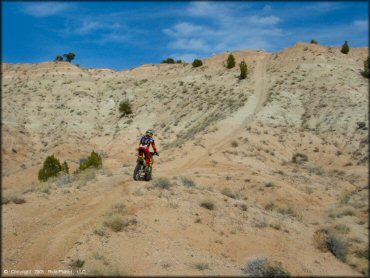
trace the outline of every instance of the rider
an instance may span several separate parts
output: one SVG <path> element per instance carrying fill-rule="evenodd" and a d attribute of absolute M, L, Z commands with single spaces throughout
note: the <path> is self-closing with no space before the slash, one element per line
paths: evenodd
<path fill-rule="evenodd" d="M 150 151 L 150 147 L 151 145 L 153 149 L 155 154 L 158 155 L 159 155 L 155 146 L 155 143 L 153 138 L 153 134 L 152 130 L 147 130 L 145 135 L 142 136 L 140 140 L 139 149 L 138 147 L 139 156 L 141 156 L 144 152 L 145 157 L 146 165 L 150 165 L 150 160 L 151 156 Z"/>

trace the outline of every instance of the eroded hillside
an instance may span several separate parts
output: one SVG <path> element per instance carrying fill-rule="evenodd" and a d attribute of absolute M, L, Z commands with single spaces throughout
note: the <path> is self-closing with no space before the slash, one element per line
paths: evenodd
<path fill-rule="evenodd" d="M 3 268 L 70 269 L 79 258 L 88 273 L 132 274 L 241 275 L 246 262 L 262 255 L 281 263 L 283 268 L 294 275 L 359 275 L 367 273 L 368 247 L 368 80 L 360 74 L 369 49 L 352 49 L 346 56 L 337 48 L 302 43 L 278 53 L 272 54 L 259 51 L 242 51 L 233 53 L 238 64 L 243 58 L 247 63 L 249 72 L 248 79 L 238 80 L 239 68 L 225 69 L 226 53 L 206 59 L 200 68 L 179 64 L 146 65 L 127 71 L 83 69 L 65 62 L 24 65 L 3 64 L 3 109 L 2 114 L 3 196 L 16 191 L 24 197 L 25 203 L 3 205 Z M 72 169 L 77 168 L 80 157 L 86 157 L 94 148 L 103 155 L 103 169 L 40 184 L 37 180 L 37 173 L 47 155 L 54 154 L 62 160 L 66 160 Z M 139 135 L 149 128 L 153 128 L 160 153 L 154 172 L 155 180 L 149 183 L 131 181 L 136 158 L 135 151 Z M 121 232 L 113 232 L 106 223 L 113 213 L 127 220 L 125 227 Z M 132 103 L 134 114 L 121 118 L 117 106 L 126 98 Z M 329 235 L 340 242 L 337 254 L 322 242 Z M 166 177 L 168 184 L 158 183 L 157 177 Z"/>

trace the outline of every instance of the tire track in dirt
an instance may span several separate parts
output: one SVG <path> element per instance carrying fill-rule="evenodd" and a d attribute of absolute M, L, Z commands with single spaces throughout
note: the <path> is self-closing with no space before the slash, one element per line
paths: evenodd
<path fill-rule="evenodd" d="M 17 242 L 14 244 L 13 253 L 7 256 L 7 260 L 13 262 L 11 266 L 15 269 L 54 269 L 70 250 L 76 242 L 85 232 L 90 230 L 100 217 L 119 199 L 126 195 L 130 184 L 127 179 L 117 183 L 112 186 L 106 187 L 104 191 L 96 191 L 86 196 L 84 190 L 78 193 L 79 200 L 71 205 L 62 207 L 55 208 L 49 213 L 50 202 L 46 202 L 42 207 L 30 208 L 22 217 L 25 219 L 29 218 L 34 219 L 39 212 L 45 210 L 36 221 L 32 221 L 26 226 L 23 222 L 19 220 L 17 230 L 23 230 L 23 234 L 17 237 Z M 8 235 L 4 235 L 5 241 Z M 92 188 L 88 188 L 90 193 Z M 2 267 L 10 267 L 6 265 Z M 99 186 L 99 183 L 95 185 Z"/>
<path fill-rule="evenodd" d="M 263 105 L 267 99 L 267 92 L 266 87 L 267 81 L 266 72 L 266 68 L 269 57 L 270 56 L 265 55 L 257 57 L 257 63 L 254 71 L 254 75 L 253 79 L 255 80 L 254 93 L 249 99 L 246 104 L 246 105 L 241 108 L 229 118 L 225 120 L 236 126 L 229 132 L 223 132 L 227 135 L 220 138 L 217 142 L 210 144 L 206 148 L 206 153 L 214 153 L 223 146 L 228 143 L 235 138 L 241 133 L 246 125 L 251 122 L 256 113 L 257 113 L 262 109 Z M 204 153 L 200 153 L 199 156 L 188 161 L 182 166 L 182 169 L 186 169 L 192 167 L 204 157 Z"/>

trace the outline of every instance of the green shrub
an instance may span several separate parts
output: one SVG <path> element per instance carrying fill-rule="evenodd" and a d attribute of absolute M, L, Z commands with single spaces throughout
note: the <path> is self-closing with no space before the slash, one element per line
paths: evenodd
<path fill-rule="evenodd" d="M 60 55 L 56 56 L 56 57 L 54 61 L 63 61 L 63 57 Z"/>
<path fill-rule="evenodd" d="M 60 166 L 62 167 L 62 171 L 68 174 L 69 174 L 69 167 L 66 161 L 64 161 L 64 163 Z"/>
<path fill-rule="evenodd" d="M 226 67 L 229 69 L 233 68 L 234 66 L 235 68 L 235 59 L 233 55 L 231 54 L 228 56 L 227 63 Z"/>
<path fill-rule="evenodd" d="M 39 170 L 38 175 L 38 179 L 41 181 L 45 181 L 49 178 L 55 176 L 57 176 L 59 172 L 63 171 L 67 173 L 68 173 L 69 170 L 68 165 L 66 161 L 61 165 L 59 160 L 52 155 L 47 157 L 44 162 L 43 165 L 42 169 Z"/>
<path fill-rule="evenodd" d="M 311 42 L 309 43 L 313 44 L 317 44 L 319 43 L 315 40 L 311 40 Z"/>
<path fill-rule="evenodd" d="M 181 60 L 177 60 L 176 63 L 178 64 L 182 64 L 184 62 Z"/>
<path fill-rule="evenodd" d="M 162 63 L 170 64 L 174 64 L 175 62 L 173 58 L 167 58 L 167 59 L 162 61 Z"/>
<path fill-rule="evenodd" d="M 248 73 L 248 68 L 246 63 L 244 60 L 239 64 L 240 70 L 240 79 L 245 79 L 247 77 Z"/>
<path fill-rule="evenodd" d="M 102 160 L 101 156 L 97 153 L 93 151 L 92 151 L 90 156 L 87 159 L 83 160 L 80 161 L 79 170 L 80 171 L 86 170 L 86 169 L 91 167 L 94 168 L 101 168 L 102 166 Z"/>
<path fill-rule="evenodd" d="M 346 42 L 342 45 L 341 52 L 344 54 L 348 54 L 350 49 L 350 48 L 347 41 L 344 41 Z"/>
<path fill-rule="evenodd" d="M 263 256 L 261 257 L 256 257 L 249 260 L 243 269 L 244 273 L 250 275 L 254 277 L 290 277 L 290 273 L 286 271 L 282 268 L 281 263 L 274 262 L 268 261 L 270 260 Z"/>
<path fill-rule="evenodd" d="M 119 112 L 123 113 L 122 114 L 122 116 L 129 115 L 127 114 L 132 114 L 133 112 L 132 107 L 129 101 L 130 100 L 124 100 L 123 102 L 122 100 L 119 106 Z"/>
<path fill-rule="evenodd" d="M 72 52 L 62 55 L 65 57 L 65 61 L 70 62 L 71 64 L 71 62 L 75 57 L 76 55 L 73 53 Z"/>
<path fill-rule="evenodd" d="M 192 64 L 193 67 L 199 67 L 203 65 L 202 60 L 198 59 L 194 59 L 193 63 Z"/>

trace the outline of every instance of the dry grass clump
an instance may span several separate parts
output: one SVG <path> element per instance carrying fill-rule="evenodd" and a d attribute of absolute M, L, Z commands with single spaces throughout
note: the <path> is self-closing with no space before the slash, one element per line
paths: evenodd
<path fill-rule="evenodd" d="M 292 158 L 292 162 L 295 163 L 299 163 L 297 164 L 303 163 L 308 161 L 308 156 L 304 154 L 299 153 L 295 153 Z"/>
<path fill-rule="evenodd" d="M 3 192 L 2 200 L 2 204 L 7 204 L 11 202 L 15 203 L 16 204 L 21 204 L 26 202 L 25 198 L 22 196 L 23 194 L 21 190 L 17 188 L 12 188 Z"/>
<path fill-rule="evenodd" d="M 284 270 L 279 262 L 271 261 L 267 258 L 263 256 L 259 257 L 254 257 L 246 263 L 245 267 L 243 268 L 243 272 L 249 276 L 258 277 L 290 277 L 290 273 Z"/>
<path fill-rule="evenodd" d="M 96 171 L 94 168 L 90 168 L 83 171 L 78 172 L 75 176 L 75 179 L 77 183 L 77 188 L 82 187 L 80 186 L 85 186 L 88 182 L 94 180 L 96 177 Z"/>
<path fill-rule="evenodd" d="M 169 189 L 171 185 L 171 184 L 168 178 L 164 177 L 161 177 L 159 178 L 154 181 L 154 185 L 157 187 L 164 189 Z"/>
<path fill-rule="evenodd" d="M 111 229 L 112 231 L 117 232 L 121 231 L 130 224 L 128 220 L 123 218 L 121 215 L 116 214 L 112 214 L 106 218 L 104 222 L 104 225 Z"/>
<path fill-rule="evenodd" d="M 279 205 L 280 204 L 276 204 L 273 202 L 269 202 L 265 207 L 266 210 L 275 211 L 283 215 L 289 215 L 287 216 L 297 217 L 297 215 L 291 207 L 287 205 L 283 204 Z"/>
<path fill-rule="evenodd" d="M 94 233 L 95 234 L 99 236 L 104 236 L 106 235 L 106 231 L 104 227 L 102 226 L 97 226 L 99 227 L 95 227 L 93 231 Z"/>
<path fill-rule="evenodd" d="M 235 148 L 238 147 L 238 143 L 236 141 L 232 141 L 231 144 L 231 146 Z"/>
<path fill-rule="evenodd" d="M 190 179 L 185 177 L 181 177 L 181 181 L 182 185 L 186 186 L 187 187 L 195 187 L 195 185 L 194 181 Z"/>
<path fill-rule="evenodd" d="M 200 206 L 205 208 L 209 210 L 213 210 L 215 209 L 215 205 L 213 201 L 209 199 L 205 199 L 207 200 L 203 200 L 200 204 Z"/>
<path fill-rule="evenodd" d="M 194 266 L 195 268 L 202 271 L 208 269 L 209 269 L 209 264 L 207 263 L 202 262 L 200 263 L 196 263 Z"/>
<path fill-rule="evenodd" d="M 83 267 L 84 263 L 85 265 L 85 260 L 83 260 L 78 258 L 76 259 L 71 261 L 69 265 L 70 265 L 71 268 L 79 268 Z"/>
<path fill-rule="evenodd" d="M 225 187 L 225 188 L 220 192 L 224 195 L 230 198 L 235 199 L 238 197 L 238 194 L 237 194 L 233 192 L 232 192 L 230 188 Z"/>
<path fill-rule="evenodd" d="M 325 252 L 325 251 L 329 251 L 335 256 L 339 259 L 344 262 L 346 261 L 347 251 L 347 243 L 344 239 L 337 236 L 334 231 L 327 229 L 320 229 L 315 232 L 313 239 L 315 244 L 318 249 Z"/>

